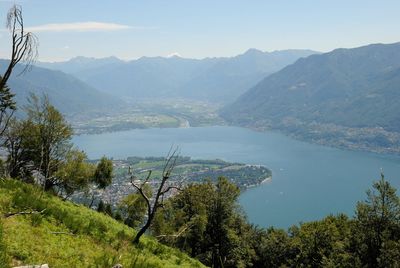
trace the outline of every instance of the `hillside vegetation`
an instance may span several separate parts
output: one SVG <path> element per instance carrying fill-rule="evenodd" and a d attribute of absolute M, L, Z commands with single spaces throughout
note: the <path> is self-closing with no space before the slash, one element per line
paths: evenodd
<path fill-rule="evenodd" d="M 237 101 L 223 109 L 221 114 L 232 123 L 260 128 L 275 128 L 299 137 L 332 145 L 373 150 L 377 151 L 398 152 L 400 141 L 400 116 L 398 112 L 400 108 L 400 91 L 398 86 L 400 79 L 400 43 L 385 45 L 379 44 L 350 49 L 337 49 L 329 53 L 314 55 L 302 59 L 269 76 L 240 97 Z"/>
<path fill-rule="evenodd" d="M 38 264 L 48 263 L 50 267 L 111 267 L 118 263 L 126 267 L 203 267 L 200 263 L 190 258 L 185 254 L 175 249 L 160 244 L 154 239 L 145 236 L 139 246 L 135 247 L 132 243 L 135 231 L 123 224 L 105 215 L 67 201 L 63 201 L 59 198 L 43 192 L 39 187 L 14 180 L 4 179 L 0 181 L 0 212 L 3 216 L 7 213 L 34 211 L 43 212 L 43 213 L 25 215 L 17 215 L 1 218 L 0 229 L 0 267 L 6 267 L 11 265 Z"/>

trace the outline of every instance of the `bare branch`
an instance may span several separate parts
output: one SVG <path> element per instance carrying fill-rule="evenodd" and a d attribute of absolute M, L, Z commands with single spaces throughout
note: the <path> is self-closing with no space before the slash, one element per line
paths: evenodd
<path fill-rule="evenodd" d="M 143 189 L 143 185 L 139 186 L 134 183 L 134 176 L 131 176 L 131 184 L 140 194 L 144 199 L 146 203 L 148 212 L 148 215 L 152 214 L 151 213 L 151 209 L 150 198 L 145 194 Z M 151 174 L 151 172 L 148 173 Z M 150 176 L 149 174 L 148 178 Z"/>
<path fill-rule="evenodd" d="M 47 210 L 45 209 L 41 210 L 43 211 L 27 211 L 15 212 L 11 212 L 4 214 L 4 217 L 7 218 L 12 216 L 25 215 L 38 214 L 42 214 Z"/>
<path fill-rule="evenodd" d="M 178 152 L 179 148 L 177 147 L 176 146 L 174 150 L 172 145 L 167 155 L 164 166 L 162 174 L 163 177 L 169 177 L 176 164 L 176 163 L 178 156 Z"/>
<path fill-rule="evenodd" d="M 148 175 L 144 181 L 140 186 L 134 183 L 134 176 L 131 176 L 131 183 L 134 188 L 138 191 L 145 200 L 147 205 L 148 216 L 146 222 L 139 231 L 134 239 L 134 243 L 139 243 L 140 238 L 146 231 L 151 225 L 153 218 L 154 218 L 158 208 L 162 208 L 164 204 L 164 195 L 169 191 L 173 189 L 178 189 L 178 186 L 171 186 L 165 187 L 167 182 L 170 178 L 172 172 L 176 165 L 178 157 L 178 148 L 173 149 L 173 147 L 171 147 L 170 151 L 169 151 L 164 164 L 161 181 L 156 192 L 154 196 L 154 200 L 152 204 L 150 202 L 150 198 L 146 196 L 143 190 L 144 186 L 148 181 L 151 175 L 151 170 Z"/>
<path fill-rule="evenodd" d="M 164 238 L 168 237 L 177 238 L 181 236 L 183 234 L 190 228 L 194 225 L 193 224 L 189 224 L 185 226 L 183 226 L 179 232 L 175 234 L 165 235 L 159 235 L 155 237 L 157 238 Z"/>
<path fill-rule="evenodd" d="M 182 191 L 182 188 L 177 186 L 171 186 L 167 187 L 163 192 L 162 190 L 161 195 L 163 195 L 169 192 L 170 190 L 175 189 L 178 191 Z"/>

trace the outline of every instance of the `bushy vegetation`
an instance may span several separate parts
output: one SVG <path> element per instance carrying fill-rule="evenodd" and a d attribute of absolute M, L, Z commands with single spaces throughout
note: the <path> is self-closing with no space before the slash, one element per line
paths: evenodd
<path fill-rule="evenodd" d="M 373 184 L 373 190 L 367 191 L 367 201 L 357 203 L 355 218 L 350 218 L 345 215 L 331 215 L 319 221 L 309 222 L 293 226 L 288 231 L 272 228 L 264 229 L 250 225 L 236 203 L 239 193 L 237 188 L 224 178 L 220 178 L 217 183 L 193 184 L 171 199 L 159 214 L 152 227 L 152 231 L 155 236 L 165 243 L 179 248 L 207 265 L 215 267 L 400 267 L 400 203 L 395 189 L 386 181 L 382 175 L 381 179 Z"/>
<path fill-rule="evenodd" d="M 51 104 L 46 96 L 40 98 L 32 94 L 29 100 L 29 105 L 25 107 L 26 114 L 26 118 L 22 119 L 13 118 L 4 133 L 3 137 L 3 146 L 7 153 L 6 167 L 5 170 L 7 175 L 13 178 L 17 178 L 27 182 L 33 182 L 42 186 L 44 190 L 49 191 L 50 190 L 64 196 L 68 196 L 77 190 L 86 189 L 89 184 L 93 183 L 103 188 L 110 184 L 113 175 L 112 162 L 103 156 L 96 168 L 95 164 L 89 163 L 85 153 L 75 148 L 71 142 L 73 132 L 71 127 L 67 122 L 63 115 Z"/>
<path fill-rule="evenodd" d="M 155 239 L 144 237 L 138 246 L 133 246 L 132 241 L 135 234 L 134 230 L 110 217 L 67 201 L 63 201 L 55 196 L 45 193 L 39 187 L 14 180 L 2 180 L 0 184 L 0 213 L 4 214 L 12 212 L 44 212 L 33 214 L 11 216 L 3 218 L 3 238 L 0 228 L 0 263 L 6 261 L 8 265 L 3 267 L 8 267 L 11 263 L 6 260 L 11 259 L 12 265 L 48 263 L 52 267 L 110 267 L 118 263 L 126 267 L 201 267 L 202 265 L 179 251 L 160 244 Z"/>
<path fill-rule="evenodd" d="M 3 226 L 1 218 L 0 221 L 0 267 L 6 267 L 8 265 L 8 261 L 6 253 L 6 247 L 5 245 L 3 231 Z"/>

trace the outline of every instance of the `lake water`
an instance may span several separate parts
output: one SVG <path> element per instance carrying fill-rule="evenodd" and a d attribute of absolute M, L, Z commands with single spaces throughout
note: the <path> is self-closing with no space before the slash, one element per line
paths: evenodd
<path fill-rule="evenodd" d="M 320 219 L 327 215 L 342 212 L 353 216 L 357 200 L 365 200 L 366 196 L 365 192 L 380 175 L 380 169 L 383 168 L 386 177 L 395 188 L 400 188 L 400 157 L 342 150 L 298 141 L 285 136 L 279 133 L 269 132 L 262 133 L 243 128 L 222 126 L 224 127 L 213 127 L 156 129 L 134 130 L 93 135 L 84 135 L 75 137 L 73 141 L 80 148 L 86 151 L 89 157 L 93 159 L 105 155 L 116 159 L 131 156 L 165 156 L 173 144 L 180 147 L 181 155 L 204 159 L 220 159 L 251 164 L 263 164 L 272 170 L 273 176 L 271 181 L 246 191 L 240 196 L 240 202 L 251 222 L 265 227 L 270 226 L 286 228 L 299 222 Z"/>

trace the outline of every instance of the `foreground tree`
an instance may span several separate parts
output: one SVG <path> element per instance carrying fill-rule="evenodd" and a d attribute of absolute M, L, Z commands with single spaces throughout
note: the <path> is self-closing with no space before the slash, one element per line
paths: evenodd
<path fill-rule="evenodd" d="M 166 158 L 159 185 L 153 197 L 153 201 L 151 201 L 151 197 L 146 192 L 146 185 L 149 181 L 152 172 L 150 170 L 146 179 L 141 182 L 133 175 L 131 175 L 131 184 L 134 188 L 141 196 L 144 200 L 146 205 L 147 211 L 147 218 L 144 225 L 143 225 L 134 238 L 133 243 L 138 244 L 142 235 L 148 230 L 152 223 L 154 219 L 159 208 L 163 206 L 164 202 L 164 196 L 173 189 L 178 189 L 178 187 L 173 185 L 169 185 L 169 180 L 178 158 L 177 149 L 169 153 Z"/>
<path fill-rule="evenodd" d="M 104 156 L 103 156 L 97 165 L 94 175 L 93 181 L 97 184 L 100 189 L 103 189 L 110 185 L 112 181 L 113 175 L 113 164 L 111 160 Z"/>
<path fill-rule="evenodd" d="M 45 191 L 50 190 L 67 197 L 77 190 L 86 188 L 89 184 L 93 182 L 101 187 L 105 187 L 111 183 L 112 175 L 112 165 L 111 161 L 105 158 L 101 160 L 96 169 L 95 165 L 89 163 L 85 153 L 74 148 L 71 142 L 72 136 L 72 129 L 63 116 L 54 106 L 50 104 L 49 100 L 45 95 L 41 99 L 36 96 L 32 95 L 29 100 L 29 104 L 26 108 L 28 118 L 18 121 L 14 119 L 6 133 L 5 145 L 8 152 L 8 157 L 7 162 L 9 175 L 14 178 L 21 178 L 28 182 L 35 182 L 42 185 Z"/>
<path fill-rule="evenodd" d="M 241 238 L 237 236 L 240 228 L 236 229 L 232 226 L 240 226 L 241 224 L 240 220 L 241 216 L 238 210 L 236 201 L 239 196 L 240 192 L 239 188 L 235 185 L 229 182 L 226 178 L 220 177 L 215 185 L 211 206 L 208 211 L 208 220 L 205 237 L 206 245 L 211 252 L 211 257 L 206 261 L 213 267 L 234 267 L 241 266 L 241 257 L 236 250 Z"/>
<path fill-rule="evenodd" d="M 27 120 L 31 122 L 31 134 L 28 146 L 29 152 L 28 158 L 33 162 L 36 171 L 40 173 L 43 178 L 44 189 L 47 190 L 52 189 L 56 186 L 61 186 L 65 181 L 60 179 L 56 174 L 63 162 L 66 162 L 68 155 L 71 151 L 72 147 L 71 141 L 73 132 L 71 127 L 66 121 L 62 114 L 52 105 L 51 105 L 47 96 L 43 96 L 40 100 L 37 96 L 32 95 L 29 100 L 29 104 L 26 108 L 28 117 Z"/>
<path fill-rule="evenodd" d="M 31 121 L 19 121 L 14 118 L 10 121 L 10 125 L 6 130 L 4 134 L 4 146 L 7 152 L 8 156 L 6 163 L 6 174 L 4 175 L 14 178 L 21 178 L 28 182 L 33 182 L 32 173 L 32 168 L 31 161 L 29 158 L 29 142 L 31 138 L 31 130 L 33 127 Z"/>
<path fill-rule="evenodd" d="M 12 40 L 11 49 L 10 61 L 6 69 L 4 74 L 0 76 L 0 136 L 2 136 L 8 125 L 8 123 L 16 109 L 16 104 L 13 98 L 14 96 L 7 85 L 7 83 L 15 67 L 19 63 L 25 63 L 25 67 L 23 71 L 26 71 L 31 65 L 37 57 L 37 47 L 38 43 L 36 37 L 30 32 L 25 32 L 22 14 L 22 10 L 20 6 L 15 5 L 8 11 L 6 25 L 11 35 Z"/>
<path fill-rule="evenodd" d="M 209 181 L 199 184 L 191 184 L 184 188 L 175 196 L 169 199 L 167 203 L 158 214 L 152 226 L 152 233 L 161 241 L 172 246 L 177 247 L 209 266 L 216 267 L 242 267 L 251 266 L 254 255 L 254 251 L 252 247 L 253 231 L 238 207 L 237 200 L 240 191 L 238 187 L 227 180 L 226 178 L 220 177 L 216 183 Z"/>
<path fill-rule="evenodd" d="M 359 202 L 356 211 L 356 220 L 357 224 L 355 230 L 355 236 L 357 251 L 364 265 L 371 267 L 386 267 L 391 266 L 395 263 L 399 264 L 400 250 L 400 202 L 399 198 L 396 194 L 396 189 L 391 186 L 381 173 L 381 179 L 373 184 L 373 190 L 367 190 L 367 200 L 364 202 Z"/>
<path fill-rule="evenodd" d="M 54 176 L 56 179 L 56 183 L 62 191 L 62 195 L 66 198 L 73 194 L 76 190 L 84 189 L 89 185 L 90 180 L 93 176 L 95 167 L 87 162 L 87 157 L 85 153 L 75 149 L 71 149 L 66 155 L 64 160 L 60 164 L 57 171 L 55 172 Z"/>

